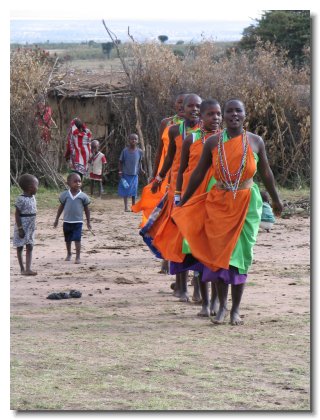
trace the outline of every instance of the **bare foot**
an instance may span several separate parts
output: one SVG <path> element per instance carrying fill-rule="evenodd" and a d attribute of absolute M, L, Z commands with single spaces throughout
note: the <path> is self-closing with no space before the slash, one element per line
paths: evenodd
<path fill-rule="evenodd" d="M 81 262 L 80 258 L 76 258 L 75 263 L 76 264 L 80 264 Z"/>
<path fill-rule="evenodd" d="M 168 274 L 169 270 L 169 268 L 168 261 L 164 260 L 161 265 L 161 268 L 159 272 L 161 274 Z"/>
<path fill-rule="evenodd" d="M 23 275 L 28 276 L 33 276 L 37 275 L 37 272 L 30 270 L 26 270 L 20 273 Z"/>
<path fill-rule="evenodd" d="M 230 313 L 230 324 L 235 326 L 238 325 L 243 325 L 244 322 L 243 321 L 240 316 L 238 312 L 232 312 L 234 313 Z"/>
<path fill-rule="evenodd" d="M 187 302 L 189 301 L 189 297 L 187 293 L 182 293 L 180 296 L 179 301 L 182 302 Z"/>
<path fill-rule="evenodd" d="M 173 296 L 179 298 L 181 297 L 181 292 L 179 290 L 175 290 L 173 293 Z"/>
<path fill-rule="evenodd" d="M 197 313 L 197 316 L 204 317 L 209 317 L 210 313 L 209 307 L 207 306 L 202 306 L 202 310 L 201 308 L 200 312 Z"/>
<path fill-rule="evenodd" d="M 193 294 L 192 299 L 193 302 L 201 304 L 202 303 L 202 299 L 200 295 L 194 295 Z"/>
<path fill-rule="evenodd" d="M 210 316 L 214 316 L 217 315 L 219 308 L 219 307 L 218 303 L 214 302 L 212 303 L 211 301 L 210 308 Z"/>
<path fill-rule="evenodd" d="M 65 261 L 71 261 L 71 259 L 72 255 L 70 254 L 69 253 L 65 259 Z"/>
<path fill-rule="evenodd" d="M 212 318 L 211 321 L 212 322 L 215 324 L 222 324 L 224 323 L 227 312 L 227 308 L 225 307 L 221 307 L 223 308 L 220 308 L 216 316 L 217 317 Z"/>

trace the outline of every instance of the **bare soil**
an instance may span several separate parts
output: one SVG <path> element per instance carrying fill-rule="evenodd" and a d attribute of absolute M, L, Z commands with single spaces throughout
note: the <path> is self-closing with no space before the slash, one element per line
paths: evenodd
<path fill-rule="evenodd" d="M 159 274 L 160 262 L 153 257 L 138 234 L 140 215 L 124 212 L 121 198 L 94 199 L 91 207 L 93 234 L 84 228 L 82 244 L 82 264 L 64 261 L 66 254 L 61 222 L 56 231 L 52 226 L 57 209 L 39 210 L 37 218 L 37 231 L 33 269 L 39 272 L 37 276 L 29 277 L 20 275 L 14 248 L 11 252 L 11 410 L 278 410 L 310 410 L 310 233 L 309 216 L 295 215 L 287 219 L 279 219 L 270 233 L 260 231 L 255 250 L 255 260 L 250 272 L 242 303 L 242 314 L 244 322 L 243 326 L 215 325 L 207 318 L 198 318 L 199 305 L 192 302 L 182 303 L 172 296 L 170 285 L 174 276 Z M 75 288 L 83 293 L 81 299 L 48 300 L 47 296 L 53 292 L 68 291 Z M 190 295 L 193 288 L 189 285 Z"/>

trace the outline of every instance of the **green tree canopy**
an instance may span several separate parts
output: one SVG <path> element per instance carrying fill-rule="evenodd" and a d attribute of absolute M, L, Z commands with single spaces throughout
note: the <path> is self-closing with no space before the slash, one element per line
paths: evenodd
<path fill-rule="evenodd" d="M 310 48 L 311 30 L 310 10 L 274 10 L 272 11 L 265 11 L 260 20 L 256 19 L 258 25 L 251 25 L 244 29 L 242 38 L 238 45 L 242 49 L 251 49 L 255 47 L 258 37 L 264 42 L 268 41 L 288 51 L 288 56 L 294 64 L 300 64 L 304 61 L 306 48 Z"/>
<path fill-rule="evenodd" d="M 159 35 L 158 38 L 161 43 L 163 43 L 167 41 L 169 39 L 167 35 Z"/>

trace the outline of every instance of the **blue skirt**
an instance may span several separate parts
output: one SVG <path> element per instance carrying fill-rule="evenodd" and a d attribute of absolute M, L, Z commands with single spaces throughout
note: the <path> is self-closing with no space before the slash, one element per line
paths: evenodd
<path fill-rule="evenodd" d="M 118 187 L 118 195 L 122 197 L 135 197 L 137 196 L 138 186 L 138 175 L 129 175 L 123 174 L 122 177 L 119 182 Z"/>

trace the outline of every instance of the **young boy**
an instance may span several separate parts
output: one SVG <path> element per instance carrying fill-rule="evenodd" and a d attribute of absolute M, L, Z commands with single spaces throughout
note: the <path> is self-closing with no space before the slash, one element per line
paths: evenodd
<path fill-rule="evenodd" d="M 75 173 L 70 173 L 67 179 L 67 182 L 69 189 L 61 193 L 59 199 L 60 203 L 54 224 L 55 229 L 57 227 L 60 215 L 64 212 L 64 217 L 63 230 L 65 238 L 67 253 L 66 261 L 70 261 L 72 256 L 71 249 L 71 242 L 75 241 L 76 255 L 75 263 L 80 264 L 81 239 L 83 220 L 83 210 L 86 214 L 87 226 L 89 230 L 91 230 L 90 215 L 89 207 L 90 201 L 89 197 L 81 191 L 81 179 L 79 174 Z"/>
<path fill-rule="evenodd" d="M 92 155 L 89 160 L 89 177 L 91 182 L 90 187 L 90 193 L 92 197 L 94 189 L 94 184 L 97 183 L 99 190 L 99 199 L 103 191 L 102 180 L 102 176 L 105 171 L 106 158 L 104 154 L 99 151 L 100 147 L 100 144 L 98 140 L 92 140 L 91 147 Z"/>
<path fill-rule="evenodd" d="M 138 141 L 138 134 L 129 134 L 129 143 L 128 147 L 124 148 L 121 153 L 119 159 L 119 177 L 118 194 L 124 198 L 124 211 L 129 212 L 128 203 L 128 197 L 132 197 L 132 205 L 134 205 L 137 194 L 138 186 L 138 179 L 139 171 L 145 173 L 142 166 L 143 151 L 137 147 Z"/>

